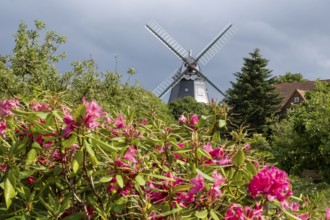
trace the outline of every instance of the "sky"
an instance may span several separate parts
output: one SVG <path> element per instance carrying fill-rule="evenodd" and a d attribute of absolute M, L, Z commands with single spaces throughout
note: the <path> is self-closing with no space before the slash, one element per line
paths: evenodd
<path fill-rule="evenodd" d="M 202 68 L 202 72 L 215 84 L 224 91 L 231 87 L 231 81 L 236 82 L 233 73 L 240 72 L 243 65 L 243 58 L 248 57 L 253 50 L 259 47 L 261 56 L 269 60 L 268 67 L 272 72 L 273 76 L 281 75 L 287 72 L 300 73 L 308 80 L 323 79 L 330 79 L 330 30 L 329 26 L 330 16 L 330 0 L 235 0 L 93 0 L 1 0 L 0 15 L 0 55 L 11 54 L 14 47 L 14 35 L 18 28 L 20 21 L 24 21 L 32 30 L 35 19 L 45 22 L 48 30 L 67 36 L 67 43 L 59 48 L 59 52 L 66 52 L 67 58 L 56 65 L 62 73 L 71 70 L 70 62 L 94 58 L 100 71 L 117 71 L 123 74 L 123 82 L 128 81 L 127 70 L 133 66 L 137 74 L 129 80 L 133 83 L 137 80 L 142 87 L 152 91 L 182 64 L 179 59 L 143 26 L 153 20 L 157 21 L 181 46 L 188 50 L 192 50 L 193 56 L 198 54 L 229 22 L 237 29 L 235 34 L 218 53 Z M 212 98 L 220 99 L 223 97 L 209 86 L 209 91 Z"/>

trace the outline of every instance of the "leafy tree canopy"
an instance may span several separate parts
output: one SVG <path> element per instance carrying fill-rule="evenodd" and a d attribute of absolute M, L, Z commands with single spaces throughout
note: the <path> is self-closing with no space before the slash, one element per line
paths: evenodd
<path fill-rule="evenodd" d="M 278 162 L 281 167 L 292 173 L 297 174 L 301 173 L 304 169 L 319 170 L 324 179 L 330 182 L 330 174 L 329 167 L 330 163 L 329 159 L 330 155 L 330 130 L 329 126 L 330 120 L 330 85 L 325 83 L 318 83 L 316 91 L 310 91 L 307 96 L 307 99 L 299 106 L 288 112 L 288 117 L 272 126 L 273 130 L 272 141 L 272 147 L 275 158 L 278 158 Z"/>
<path fill-rule="evenodd" d="M 302 82 L 306 81 L 308 80 L 304 79 L 303 75 L 300 73 L 295 73 L 287 72 L 283 75 L 280 75 L 273 78 L 275 84 L 285 83 Z"/>
<path fill-rule="evenodd" d="M 0 56 L 0 80 L 3 84 L 0 88 L 0 98 L 8 98 L 20 96 L 20 99 L 24 99 L 28 100 L 32 98 L 42 99 L 47 94 L 52 94 L 71 104 L 80 103 L 83 97 L 96 100 L 104 106 L 108 110 L 115 109 L 118 111 L 124 111 L 128 108 L 135 113 L 136 117 L 147 117 L 155 116 L 156 112 L 169 120 L 171 117 L 167 105 L 150 92 L 145 90 L 137 84 L 132 86 L 129 82 L 124 84 L 120 83 L 122 75 L 108 71 L 100 72 L 97 68 L 97 64 L 92 58 L 84 61 L 76 61 L 71 64 L 72 70 L 65 73 L 60 73 L 56 67 L 58 61 L 65 58 L 65 52 L 58 52 L 60 46 L 65 43 L 66 37 L 59 35 L 53 31 L 46 31 L 46 25 L 40 21 L 35 21 L 35 29 L 28 29 L 27 25 L 22 22 L 19 26 L 17 33 L 14 35 L 15 39 L 15 45 L 12 55 Z M 135 74 L 134 68 L 130 68 L 127 73 L 131 76 Z"/>

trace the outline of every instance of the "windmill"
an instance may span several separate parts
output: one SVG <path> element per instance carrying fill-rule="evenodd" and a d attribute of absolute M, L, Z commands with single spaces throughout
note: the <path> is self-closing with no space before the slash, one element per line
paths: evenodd
<path fill-rule="evenodd" d="M 145 26 L 151 33 L 163 43 L 178 57 L 184 62 L 181 67 L 173 73 L 165 80 L 152 92 L 159 97 L 162 97 L 171 91 L 169 102 L 186 96 L 190 96 L 194 97 L 196 101 L 201 102 L 208 103 L 209 101 L 206 82 L 207 82 L 226 98 L 226 95 L 211 81 L 202 73 L 198 63 L 199 61 L 205 66 L 232 36 L 236 30 L 232 24 L 228 24 L 202 51 L 198 54 L 196 58 L 192 57 L 191 51 L 187 51 L 179 44 L 156 22 L 152 21 Z"/>

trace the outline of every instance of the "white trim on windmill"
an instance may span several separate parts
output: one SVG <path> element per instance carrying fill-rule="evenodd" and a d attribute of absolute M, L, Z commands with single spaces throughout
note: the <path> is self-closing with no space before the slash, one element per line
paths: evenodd
<path fill-rule="evenodd" d="M 194 97 L 196 101 L 201 102 L 208 103 L 209 101 L 206 83 L 207 82 L 226 98 L 226 94 L 224 93 L 201 72 L 198 62 L 200 60 L 203 65 L 210 61 L 233 35 L 236 31 L 232 24 L 228 24 L 199 54 L 196 59 L 192 57 L 192 53 L 191 50 L 187 51 L 168 34 L 159 24 L 154 21 L 152 21 L 145 26 L 149 31 L 183 61 L 183 63 L 181 67 L 173 73 L 156 88 L 153 92 L 155 94 L 159 97 L 161 97 L 171 90 L 169 101 L 170 102 L 176 99 L 185 97 L 186 96 L 190 96 Z"/>

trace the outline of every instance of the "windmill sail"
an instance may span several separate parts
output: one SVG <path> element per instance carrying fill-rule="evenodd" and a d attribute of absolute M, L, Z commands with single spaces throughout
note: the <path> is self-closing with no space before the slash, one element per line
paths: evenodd
<path fill-rule="evenodd" d="M 198 56 L 197 55 L 196 61 L 198 61 L 200 60 L 203 65 L 206 65 L 218 52 L 232 37 L 235 32 L 236 32 L 236 28 L 231 24 L 228 24 L 211 42 L 211 43 L 206 46 Z"/>
<path fill-rule="evenodd" d="M 159 97 L 162 97 L 167 94 L 170 90 L 172 88 L 178 83 L 183 76 L 184 73 L 181 73 L 180 69 L 179 69 L 174 72 L 175 73 L 170 74 L 168 78 L 163 81 L 158 87 L 154 89 L 153 93 Z"/>
<path fill-rule="evenodd" d="M 163 43 L 176 55 L 181 59 L 184 61 L 188 55 L 188 52 L 167 33 L 159 24 L 154 21 L 150 22 L 145 26 L 145 27 Z"/>

